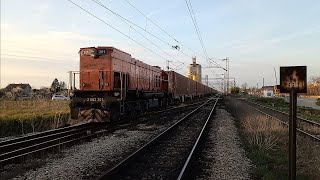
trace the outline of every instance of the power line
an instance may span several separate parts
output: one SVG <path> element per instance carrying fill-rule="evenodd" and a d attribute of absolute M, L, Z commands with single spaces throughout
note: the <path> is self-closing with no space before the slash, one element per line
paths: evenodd
<path fill-rule="evenodd" d="M 176 39 L 166 31 L 153 21 L 149 18 L 137 8 L 127 0 L 124 0 L 132 7 L 142 15 L 152 23 L 166 34 L 177 42 L 182 46 L 184 45 Z M 210 61 L 208 61 L 208 56 L 206 52 L 205 53 L 207 57 L 205 57 L 199 53 L 196 52 L 186 46 L 184 47 L 186 47 L 190 50 L 194 52 L 195 54 L 199 54 L 207 60 L 207 64 L 208 62 L 210 67 Z M 212 69 L 209 70 L 212 72 L 213 75 L 214 73 L 212 70 Z M 215 62 L 217 65 L 221 67 L 220 65 Z"/>
<path fill-rule="evenodd" d="M 225 69 L 221 66 L 221 65 L 214 61 L 209 61 L 209 57 L 206 50 L 204 42 L 201 35 L 199 27 L 197 21 L 196 17 L 194 13 L 192 5 L 190 0 L 189 1 L 185 0 L 186 3 L 189 11 L 190 16 L 192 20 L 196 31 L 201 45 L 204 53 L 206 55 L 206 59 L 210 65 L 211 62 L 213 62 L 221 68 Z"/>
<path fill-rule="evenodd" d="M 90 12 L 74 2 L 70 0 L 68 0 L 68 1 L 76 6 L 87 13 L 100 21 L 106 25 L 110 27 L 115 30 L 121 34 L 125 36 L 136 43 L 153 53 L 161 58 L 165 60 L 167 60 L 167 59 L 163 57 L 149 48 L 145 46 L 139 42 L 128 35 L 119 30 L 108 23 L 95 15 Z"/>
<path fill-rule="evenodd" d="M 191 1 L 189 0 L 189 2 L 186 0 L 185 1 L 188 8 L 189 13 L 191 18 L 197 34 L 199 40 L 203 51 L 206 57 L 206 60 L 209 65 L 209 67 L 210 67 L 211 61 L 209 61 L 209 58 L 203 41 L 200 31 L 195 15 L 192 7 Z M 220 67 L 224 69 L 222 66 L 217 63 L 213 61 L 211 62 L 213 62 Z M 214 73 L 212 69 L 210 68 L 209 69 L 212 73 L 214 76 Z"/>
<path fill-rule="evenodd" d="M 171 35 L 157 24 L 152 20 L 149 18 L 136 7 L 131 3 L 127 0 L 125 0 L 128 4 L 141 14 L 143 16 L 157 27 L 166 34 L 182 46 L 184 46 L 183 44 Z M 186 46 L 184 47 L 186 47 L 190 50 L 196 54 L 199 54 L 207 60 L 207 64 L 208 62 L 210 67 L 211 61 L 208 60 L 209 58 L 207 53 L 205 49 L 205 53 L 206 57 L 202 55 L 201 54 L 196 52 L 190 48 Z M 220 67 L 224 69 L 223 67 L 216 62 L 212 61 L 214 63 Z M 189 1 L 191 8 L 192 13 L 193 11 L 193 10 L 190 0 Z M 201 37 L 202 46 L 204 46 L 204 44 L 202 39 Z M 196 20 L 195 18 L 195 23 L 197 24 Z M 209 70 L 213 73 L 211 69 Z M 198 29 L 195 30 L 198 31 Z M 200 30 L 199 33 L 200 35 Z M 187 1 L 186 2 L 187 4 Z M 189 9 L 189 6 L 188 7 Z"/>
<path fill-rule="evenodd" d="M 185 0 L 186 4 L 187 5 L 190 16 L 193 22 L 193 24 L 195 28 L 198 38 L 202 47 L 202 49 L 206 57 L 207 60 L 208 56 L 209 55 L 207 55 L 205 47 L 203 43 L 202 38 L 200 34 L 200 32 L 198 28 L 197 23 L 195 16 L 193 12 L 193 10 L 191 10 L 191 4 L 190 0 L 189 3 L 187 2 L 189 1 Z M 190 6 L 189 4 L 190 3 Z"/>
<path fill-rule="evenodd" d="M 104 5 L 104 4 L 97 0 L 92 0 L 92 1 L 109 11 L 120 18 L 123 22 L 130 26 L 132 29 L 138 33 L 148 41 L 151 43 L 163 52 L 169 56 L 173 59 L 174 59 L 178 62 L 182 64 L 185 64 L 185 62 L 182 62 L 178 60 L 174 57 L 168 53 L 160 47 L 157 45 L 152 41 L 137 30 L 130 25 L 129 23 L 130 23 L 139 28 L 143 30 L 143 28 L 137 25 L 131 21 L 125 18 L 109 8 Z M 160 40 L 164 42 L 170 46 L 171 48 L 171 45 L 170 44 L 166 42 L 149 32 L 148 33 Z M 143 31 L 147 32 L 146 30 Z"/>
<path fill-rule="evenodd" d="M 205 58 L 204 56 L 190 48 L 184 45 L 170 34 L 162 28 L 152 20 L 149 18 L 147 16 L 131 3 L 127 0 L 125 0 L 127 3 L 137 11 L 148 20 L 157 27 L 171 38 L 182 46 L 186 47 L 187 48 L 191 51 L 196 54 L 198 54 L 203 57 Z"/>
<path fill-rule="evenodd" d="M 0 55 L 3 56 L 13 57 L 22 58 L 27 58 L 40 60 L 45 61 L 52 61 L 56 62 L 57 60 L 58 59 L 54 59 L 43 57 L 30 56 L 20 55 L 11 54 L 1 53 Z"/>

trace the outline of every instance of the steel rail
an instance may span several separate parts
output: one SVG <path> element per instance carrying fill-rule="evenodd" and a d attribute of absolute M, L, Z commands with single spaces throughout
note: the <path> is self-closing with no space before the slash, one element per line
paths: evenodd
<path fill-rule="evenodd" d="M 86 135 L 87 131 L 92 130 L 100 127 L 93 123 L 85 123 L 87 124 L 82 124 L 51 130 L 46 131 L 35 134 L 29 135 L 24 136 L 5 141 L 0 142 L 0 164 L 3 165 L 9 161 L 28 155 L 29 155 L 51 148 L 72 142 L 76 140 L 82 139 L 95 135 Z M 184 108 L 197 105 L 202 102 L 190 104 L 189 105 L 176 107 L 156 112 L 154 113 L 160 113 L 166 111 L 172 111 L 172 110 Z M 73 138 L 78 136 L 82 136 L 79 138 Z"/>
<path fill-rule="evenodd" d="M 8 144 L 10 144 L 18 142 L 22 142 L 22 141 L 30 139 L 44 136 L 49 135 L 55 133 L 63 132 L 65 131 L 69 131 L 71 129 L 79 128 L 87 126 L 87 124 L 81 124 L 77 125 L 65 127 L 60 128 L 56 129 L 49 130 L 41 132 L 35 134 L 27 135 L 20 137 L 15 138 L 0 142 L 0 148 L 5 145 Z"/>
<path fill-rule="evenodd" d="M 246 100 L 251 103 L 262 107 L 267 109 L 275 111 L 282 114 L 289 115 L 289 113 L 284 112 L 270 107 L 254 102 L 250 100 Z M 306 122 L 310 124 L 320 126 L 320 123 L 318 122 L 303 118 L 304 117 L 296 117 L 299 119 L 304 122 Z"/>
<path fill-rule="evenodd" d="M 49 131 L 53 134 L 44 133 L 48 135 L 41 137 L 37 137 L 34 139 L 25 140 L 25 139 L 21 142 L 15 142 L 12 144 L 7 144 L 2 147 L 0 157 L 0 162 L 1 166 L 8 164 L 10 161 L 29 155 L 51 148 L 55 147 L 82 139 L 83 139 L 96 135 L 93 133 L 88 134 L 89 129 L 91 131 L 100 128 L 99 126 L 92 124 L 85 124 L 87 125 L 78 126 L 74 129 L 72 128 L 67 131 L 55 133 L 57 131 Z M 20 144 L 22 146 L 16 146 Z"/>
<path fill-rule="evenodd" d="M 280 119 L 273 116 L 269 114 L 264 112 L 259 109 L 249 105 L 248 106 L 263 114 L 267 116 L 268 117 L 269 117 L 278 121 L 284 125 L 289 126 L 289 124 L 288 123 L 281 120 Z M 298 128 L 297 127 L 297 131 L 311 138 L 312 139 L 317 141 L 320 142 L 320 138 L 307 132 L 302 130 Z"/>
<path fill-rule="evenodd" d="M 6 158 L 7 159 L 0 160 L 0 163 L 2 163 L 12 160 L 25 156 L 33 154 L 39 152 L 55 147 L 70 143 L 78 140 L 84 139 L 95 135 L 93 134 L 89 134 L 91 135 L 88 135 L 81 137 L 73 139 L 68 140 L 63 142 L 59 142 L 59 143 L 48 146 L 35 150 L 24 153 L 14 156 Z"/>
<path fill-rule="evenodd" d="M 125 158 L 109 169 L 107 171 L 97 178 L 98 179 L 108 179 L 109 176 L 109 178 L 116 173 L 122 168 L 124 167 L 131 161 L 149 147 L 153 144 L 154 144 L 160 139 L 170 132 L 176 127 L 180 124 L 186 119 L 200 109 L 209 102 L 215 99 L 211 98 L 191 112 L 186 115 L 178 121 L 162 132 L 151 140 L 149 141 L 137 150 L 135 151 Z"/>
<path fill-rule="evenodd" d="M 200 132 L 196 141 L 186 161 L 184 164 L 184 165 L 177 179 L 177 180 L 181 180 L 185 175 L 185 173 L 187 169 L 190 164 L 190 161 L 195 152 L 195 151 L 198 146 L 200 140 L 203 136 L 203 133 L 206 128 L 208 123 L 211 118 L 212 114 L 215 109 L 217 103 L 219 99 L 220 95 L 219 95 L 212 109 L 211 110 L 209 115 L 203 127 L 202 128 L 201 132 Z"/>
<path fill-rule="evenodd" d="M 63 130 L 64 131 L 50 131 L 50 133 L 46 133 L 42 136 L 29 136 L 29 139 L 23 138 L 22 137 L 21 141 L 16 141 L 16 140 L 12 143 L 7 143 L 3 145 L 0 145 L 0 153 L 6 152 L 12 150 L 12 149 L 21 148 L 35 144 L 42 142 L 48 141 L 66 135 L 78 132 L 79 131 L 84 131 L 89 130 L 96 126 L 93 124 L 86 124 L 86 126 L 80 126 Z"/>

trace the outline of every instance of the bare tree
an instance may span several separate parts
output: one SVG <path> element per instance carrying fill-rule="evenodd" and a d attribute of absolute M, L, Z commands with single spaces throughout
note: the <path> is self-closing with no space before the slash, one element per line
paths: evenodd
<path fill-rule="evenodd" d="M 319 96 L 320 94 L 320 77 L 318 77 L 314 76 L 310 78 L 308 85 L 307 92 L 308 90 L 307 94 L 313 96 Z"/>
<path fill-rule="evenodd" d="M 55 93 L 60 91 L 60 84 L 57 78 L 55 78 L 52 83 L 50 87 L 51 92 L 54 92 Z"/>
<path fill-rule="evenodd" d="M 247 88 L 248 86 L 246 82 L 242 84 L 241 87 L 241 91 L 245 93 L 247 93 Z"/>
<path fill-rule="evenodd" d="M 67 88 L 66 83 L 64 81 L 60 81 L 60 85 L 59 85 L 61 90 L 63 90 Z"/>

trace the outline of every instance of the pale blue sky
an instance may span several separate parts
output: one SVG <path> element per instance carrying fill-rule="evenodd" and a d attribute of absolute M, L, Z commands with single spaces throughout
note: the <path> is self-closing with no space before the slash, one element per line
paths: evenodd
<path fill-rule="evenodd" d="M 149 35 L 144 33 L 155 44 L 167 52 L 169 56 L 149 42 L 110 12 L 90 0 L 72 0 L 103 20 L 157 53 L 156 55 L 94 18 L 66 0 L 1 0 L 1 88 L 10 83 L 29 83 L 34 87 L 49 86 L 54 78 L 68 82 L 68 70 L 78 70 L 79 64 L 78 51 L 80 47 L 105 45 L 114 46 L 149 64 L 165 67 L 165 59 L 176 61 L 191 62 L 191 56 L 197 56 L 198 61 L 206 66 L 201 47 L 184 0 L 164 0 L 160 1 L 134 0 L 128 0 L 136 7 L 170 34 L 182 43 L 181 50 L 190 56 L 188 57 Z M 200 1 L 191 0 L 201 33 L 208 53 L 211 58 L 230 58 L 230 77 L 236 77 L 237 84 L 247 83 L 251 86 L 262 85 L 262 78 L 265 77 L 265 85 L 275 85 L 274 68 L 276 68 L 278 77 L 279 66 L 288 65 L 308 65 L 308 76 L 320 76 L 320 60 L 319 56 L 320 44 L 320 1 L 314 0 L 288 0 L 276 1 L 266 0 L 262 1 L 254 0 L 234 0 Z M 163 39 L 170 44 L 177 45 L 175 41 L 151 23 L 124 0 L 99 0 L 107 7 Z M 203 78 L 205 73 L 211 77 L 215 77 L 209 70 L 204 69 Z M 184 74 L 187 66 L 179 66 L 183 68 L 176 71 Z M 224 70 L 214 69 L 214 73 L 221 74 Z M 180 64 L 172 63 L 172 68 Z M 198 54 L 193 53 L 189 48 L 193 49 Z"/>

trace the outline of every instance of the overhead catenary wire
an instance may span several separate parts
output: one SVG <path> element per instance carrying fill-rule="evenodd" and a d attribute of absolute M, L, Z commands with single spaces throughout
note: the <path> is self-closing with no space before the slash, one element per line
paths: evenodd
<path fill-rule="evenodd" d="M 149 48 L 144 45 L 135 39 L 131 37 L 131 36 L 124 33 L 107 22 L 95 15 L 88 10 L 81 6 L 71 0 L 68 0 L 68 1 L 76 6 L 90 15 L 103 23 L 108 26 L 115 30 L 121 34 L 125 36 L 136 43 L 143 47 L 154 54 L 167 61 L 168 60 L 156 52 Z M 131 26 L 130 26 L 131 28 L 133 27 Z M 190 57 L 187 55 L 186 55 L 186 56 Z M 179 50 L 178 48 L 177 50 Z M 180 52 L 182 52 L 181 50 Z"/>
<path fill-rule="evenodd" d="M 53 59 L 45 57 L 32 56 L 20 55 L 13 54 L 1 53 L 0 55 L 3 56 L 18 58 L 25 58 L 37 60 L 41 61 L 52 62 L 57 62 L 57 59 Z M 61 59 L 63 58 L 58 58 Z"/>
<path fill-rule="evenodd" d="M 71 0 L 66 0 L 68 1 L 76 6 L 87 13 L 93 17 L 97 19 L 106 25 L 110 27 L 121 34 L 125 36 L 136 43 L 143 47 L 154 54 L 165 60 L 168 60 L 151 49 L 145 46 L 138 41 L 134 39 L 128 35 L 124 33 L 110 24 L 103 20 L 86 9 L 76 3 Z"/>
<path fill-rule="evenodd" d="M 190 0 L 189 2 L 186 0 L 185 1 L 188 8 L 189 13 L 191 18 L 196 31 L 198 37 L 203 51 L 206 57 L 204 58 L 208 59 L 208 57 L 203 41 L 201 36 L 200 31 L 198 27 L 197 23 L 193 10 L 191 8 L 191 4 Z"/>
<path fill-rule="evenodd" d="M 185 64 L 185 62 L 182 62 L 178 60 L 174 57 L 168 53 L 144 35 L 130 25 L 131 24 L 143 30 L 154 37 L 155 37 L 165 43 L 171 47 L 171 45 L 163 40 L 159 38 L 153 34 L 147 31 L 140 26 L 125 18 L 119 14 L 104 5 L 104 4 L 97 0 L 91 0 L 94 2 L 107 10 L 117 16 L 125 23 L 128 25 L 135 31 L 143 37 L 148 41 L 159 49 L 166 54 L 176 61 L 182 64 Z"/>
<path fill-rule="evenodd" d="M 187 48 L 194 53 L 197 54 L 201 55 L 203 58 L 204 56 L 190 48 L 182 44 L 182 43 L 172 36 L 172 35 L 162 28 L 156 23 L 146 15 L 142 12 L 140 10 L 127 0 L 125 0 L 129 5 L 137 11 L 148 20 L 157 27 L 163 32 L 166 34 L 176 42 L 180 44 L 180 45 L 185 47 Z"/>
<path fill-rule="evenodd" d="M 182 43 L 172 36 L 172 35 L 162 28 L 156 23 L 146 15 L 142 12 L 135 6 L 127 0 L 125 0 L 129 5 L 137 11 L 148 20 L 157 27 L 171 38 L 182 46 L 186 47 L 188 49 L 194 53 L 197 54 L 206 59 L 209 59 L 207 53 L 205 53 L 205 56 L 200 53 L 195 51 L 187 46 L 183 45 Z M 223 67 L 216 62 L 215 61 L 211 61 L 213 62 L 219 66 L 224 69 Z M 192 7 L 191 2 L 190 2 L 192 13 L 193 11 Z M 209 64 L 212 62 L 207 60 L 207 61 Z"/>
<path fill-rule="evenodd" d="M 192 7 L 191 1 L 185 0 L 188 10 L 194 26 L 199 40 L 203 51 L 206 57 L 207 63 L 209 66 L 210 67 L 211 62 L 209 59 L 204 43 L 202 38 L 198 24 Z M 212 61 L 213 62 L 217 65 L 220 67 L 218 68 L 226 69 L 224 68 L 220 65 L 214 61 Z M 215 75 L 214 71 L 210 68 L 209 68 L 209 69 L 213 75 L 213 76 Z"/>
<path fill-rule="evenodd" d="M 209 59 L 208 55 L 206 54 L 207 57 L 204 56 L 199 53 L 196 52 L 190 48 L 186 46 L 185 46 L 179 41 L 171 35 L 157 24 L 141 11 L 131 3 L 127 0 L 125 0 L 129 5 L 137 11 L 148 20 L 162 31 L 182 46 L 186 47 L 190 50 L 196 54 L 198 54 L 205 58 L 207 61 L 207 63 L 209 66 L 210 67 L 211 62 L 213 62 L 221 68 L 224 69 L 226 69 L 221 66 L 221 65 L 214 61 L 209 61 L 208 59 Z M 215 74 L 213 70 L 211 68 L 210 70 L 214 76 L 214 74 Z M 146 30 L 145 28 L 144 30 Z M 191 2 L 190 3 L 191 5 Z M 193 10 L 192 11 L 193 13 Z"/>
<path fill-rule="evenodd" d="M 209 61 L 210 58 L 209 57 L 206 50 L 205 45 L 202 38 L 199 27 L 197 21 L 196 17 L 194 13 L 192 5 L 190 0 L 185 0 L 186 4 L 188 8 L 189 13 L 191 18 L 196 31 L 198 37 L 204 53 L 206 57 L 206 59 L 209 64 L 210 67 L 210 63 L 213 62 L 221 68 L 224 69 L 226 69 L 221 66 L 221 65 L 214 61 Z"/>

